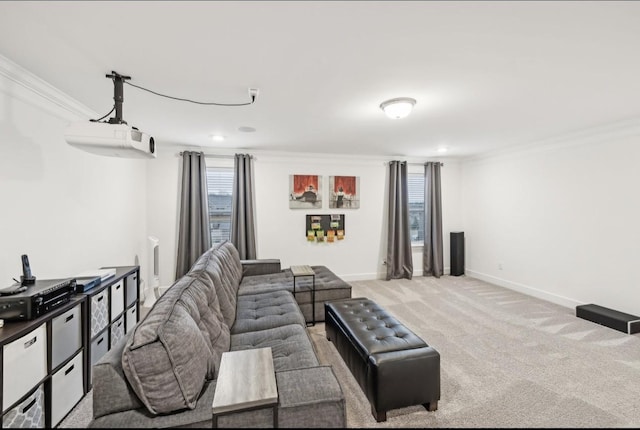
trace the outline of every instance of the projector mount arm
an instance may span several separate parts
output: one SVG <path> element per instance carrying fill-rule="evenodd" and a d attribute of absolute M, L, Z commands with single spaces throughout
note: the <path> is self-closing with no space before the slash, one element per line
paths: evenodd
<path fill-rule="evenodd" d="M 115 113 L 115 117 L 109 119 L 109 124 L 128 124 L 122 118 L 122 106 L 124 99 L 124 94 L 123 85 L 125 80 L 130 80 L 132 77 L 122 75 L 112 70 L 112 73 L 105 76 L 108 78 L 112 78 L 114 85 L 114 93 Z"/>
<path fill-rule="evenodd" d="M 122 107 L 124 100 L 124 83 L 132 78 L 129 76 L 122 75 L 112 70 L 111 74 L 107 74 L 106 77 L 113 80 L 114 88 L 114 106 L 112 110 L 101 118 L 99 119 L 92 119 L 91 122 L 99 122 L 115 110 L 115 117 L 109 118 L 108 123 L 113 124 L 127 124 L 127 122 L 123 120 Z M 176 100 L 184 101 L 204 105 L 229 106 L 246 106 L 255 103 L 259 90 L 254 88 L 249 88 L 249 95 L 252 101 L 244 103 L 227 103 L 203 102 L 182 98 L 165 95 L 134 84 L 128 83 L 130 85 L 156 95 Z"/>

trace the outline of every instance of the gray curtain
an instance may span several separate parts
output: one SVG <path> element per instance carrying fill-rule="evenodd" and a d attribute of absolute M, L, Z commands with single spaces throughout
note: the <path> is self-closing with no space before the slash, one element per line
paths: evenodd
<path fill-rule="evenodd" d="M 207 189 L 205 155 L 201 152 L 183 151 L 183 159 L 178 236 L 178 242 L 176 272 L 176 280 L 188 272 L 191 267 L 202 254 L 211 247 L 211 242 L 209 222 Z"/>
<path fill-rule="evenodd" d="M 443 246 L 442 223 L 441 186 L 441 164 L 438 162 L 427 162 L 425 165 L 425 195 L 424 197 L 425 215 L 423 261 L 423 275 L 439 278 L 443 273 Z"/>
<path fill-rule="evenodd" d="M 389 166 L 388 225 L 387 258 L 386 257 L 387 266 L 386 280 L 404 278 L 411 279 L 413 274 L 413 268 L 409 216 L 408 193 L 407 163 L 399 161 L 390 161 Z"/>
<path fill-rule="evenodd" d="M 231 221 L 231 241 L 237 249 L 241 259 L 256 259 L 256 249 L 255 228 L 253 194 L 253 180 L 252 157 L 248 154 L 235 154 L 234 165 L 234 176 Z"/>

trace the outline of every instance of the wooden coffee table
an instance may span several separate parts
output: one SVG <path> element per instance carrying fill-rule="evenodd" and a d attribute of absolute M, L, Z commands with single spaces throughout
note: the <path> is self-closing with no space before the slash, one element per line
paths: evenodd
<path fill-rule="evenodd" d="M 273 408 L 273 425 L 275 429 L 278 425 L 277 415 L 278 395 L 271 348 L 263 348 L 223 352 L 212 407 L 212 428 L 217 428 L 218 417 L 236 412 L 267 408 Z"/>

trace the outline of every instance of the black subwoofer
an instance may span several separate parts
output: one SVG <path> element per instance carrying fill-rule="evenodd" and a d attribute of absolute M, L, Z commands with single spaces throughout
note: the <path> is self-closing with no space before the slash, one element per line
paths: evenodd
<path fill-rule="evenodd" d="M 464 274 L 464 232 L 450 232 L 450 274 L 453 276 L 460 276 Z"/>

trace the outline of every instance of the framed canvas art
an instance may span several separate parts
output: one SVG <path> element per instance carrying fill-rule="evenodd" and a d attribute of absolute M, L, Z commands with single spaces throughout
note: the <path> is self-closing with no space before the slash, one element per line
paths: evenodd
<path fill-rule="evenodd" d="M 290 209 L 313 209 L 322 208 L 322 199 L 321 178 L 317 175 L 303 175 L 295 174 L 290 176 L 289 205 Z"/>
<path fill-rule="evenodd" d="M 329 208 L 358 209 L 360 200 L 359 191 L 359 177 L 355 176 L 329 176 Z"/>

